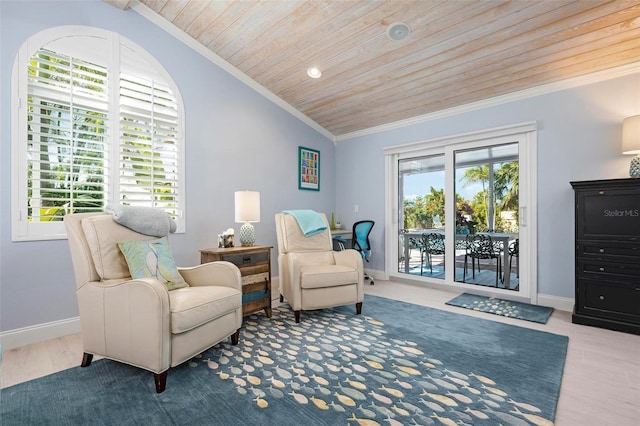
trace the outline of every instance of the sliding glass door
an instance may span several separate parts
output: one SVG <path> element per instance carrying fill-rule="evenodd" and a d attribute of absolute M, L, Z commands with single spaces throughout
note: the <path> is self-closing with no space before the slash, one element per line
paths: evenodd
<path fill-rule="evenodd" d="M 517 143 L 505 144 L 454 151 L 456 234 L 456 265 L 455 280 L 459 282 L 517 291 L 519 275 L 517 271 L 518 262 L 519 230 L 518 218 L 519 204 L 519 160 Z"/>
<path fill-rule="evenodd" d="M 535 238 L 531 238 L 536 223 L 529 215 L 529 209 L 535 202 L 532 172 L 535 159 L 535 126 L 516 126 L 513 132 L 498 130 L 493 137 L 466 135 L 448 140 L 386 149 L 387 165 L 387 199 L 394 204 L 388 204 L 387 229 L 393 231 L 387 233 L 387 259 L 388 275 L 428 283 L 474 288 L 478 290 L 504 294 L 505 292 L 535 298 L 535 270 L 531 266 L 532 258 L 523 261 L 521 253 L 535 253 Z"/>
<path fill-rule="evenodd" d="M 400 215 L 398 223 L 402 225 L 398 230 L 398 272 L 412 274 L 426 275 L 438 279 L 444 279 L 444 239 L 442 238 L 442 250 L 436 253 L 426 231 L 429 230 L 444 237 L 445 209 L 445 190 L 444 186 L 445 176 L 445 158 L 443 153 L 435 155 L 399 160 L 398 211 Z"/>

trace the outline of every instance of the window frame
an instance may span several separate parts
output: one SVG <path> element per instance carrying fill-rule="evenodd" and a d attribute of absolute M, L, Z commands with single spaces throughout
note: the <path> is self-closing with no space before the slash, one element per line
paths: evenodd
<path fill-rule="evenodd" d="M 125 64 L 132 64 L 131 69 L 141 70 L 146 69 L 152 70 L 145 77 L 151 80 L 159 80 L 171 90 L 176 102 L 177 126 L 176 137 L 177 153 L 176 215 L 177 233 L 186 232 L 185 155 L 184 106 L 180 92 L 170 75 L 158 61 L 143 48 L 117 33 L 99 28 L 84 26 L 59 26 L 42 31 L 30 37 L 18 50 L 12 67 L 11 110 L 11 165 L 12 241 L 29 241 L 67 239 L 63 221 L 43 222 L 28 222 L 28 158 L 27 117 L 28 113 L 27 96 L 28 79 L 26 70 L 31 57 L 35 52 L 53 42 L 75 37 L 90 37 L 99 38 L 108 48 L 106 55 L 106 67 L 109 72 L 108 116 L 111 127 L 107 136 L 108 153 L 106 160 L 112 165 L 104 179 L 109 181 L 109 189 L 105 192 L 104 205 L 120 205 L 120 179 L 119 172 L 121 143 L 120 110 L 120 92 L 119 83 L 121 73 L 132 74 Z M 136 62 L 121 63 L 121 51 L 126 50 L 129 58 L 136 58 Z M 81 59 L 88 59 L 84 56 L 77 55 Z"/>

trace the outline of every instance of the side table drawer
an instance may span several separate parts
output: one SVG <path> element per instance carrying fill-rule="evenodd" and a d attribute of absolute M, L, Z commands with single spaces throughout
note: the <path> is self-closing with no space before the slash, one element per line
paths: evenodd
<path fill-rule="evenodd" d="M 242 276 L 244 277 L 248 275 L 261 274 L 267 272 L 267 274 L 270 270 L 270 265 L 266 264 L 262 265 L 252 266 L 238 266 L 240 270 Z"/>
<path fill-rule="evenodd" d="M 268 262 L 269 258 L 269 253 L 262 252 L 260 253 L 238 254 L 223 255 L 222 260 L 230 262 L 238 266 L 238 267 L 249 266 Z"/>
<path fill-rule="evenodd" d="M 242 285 L 245 286 L 251 284 L 259 283 L 265 285 L 267 285 L 265 283 L 269 278 L 269 273 L 268 271 L 263 273 L 258 273 L 251 275 L 242 276 Z"/>

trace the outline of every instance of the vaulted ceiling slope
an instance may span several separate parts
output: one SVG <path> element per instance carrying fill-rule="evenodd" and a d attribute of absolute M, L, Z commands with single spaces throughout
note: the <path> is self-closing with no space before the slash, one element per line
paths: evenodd
<path fill-rule="evenodd" d="M 531 88 L 626 65 L 640 62 L 640 1 L 560 0 L 243 0 L 138 0 L 144 5 L 337 137 Z M 389 24 L 406 23 L 411 29 L 410 35 L 402 41 L 393 41 L 386 35 Z M 313 65 L 322 71 L 322 78 L 310 79 L 305 71 Z M 137 0 L 105 0 L 127 6 Z"/>

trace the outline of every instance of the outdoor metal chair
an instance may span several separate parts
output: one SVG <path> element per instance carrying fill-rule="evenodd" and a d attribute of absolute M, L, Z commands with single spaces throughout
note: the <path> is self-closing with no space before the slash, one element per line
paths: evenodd
<path fill-rule="evenodd" d="M 511 271 L 512 265 L 512 261 L 515 256 L 516 260 L 516 263 L 517 277 L 519 277 L 519 239 L 514 239 L 516 240 L 510 243 L 508 248 L 509 258 L 509 274 Z"/>
<path fill-rule="evenodd" d="M 420 274 L 422 277 L 424 269 L 425 247 L 423 243 L 423 237 L 417 238 L 413 237 L 409 237 L 409 252 L 414 249 L 417 249 L 420 253 Z"/>
<path fill-rule="evenodd" d="M 498 282 L 502 280 L 501 278 L 502 268 L 501 250 L 495 246 L 493 240 L 489 235 L 481 234 L 476 234 L 474 235 L 468 235 L 466 239 L 467 243 L 467 248 L 465 253 L 463 283 L 466 279 L 467 263 L 467 258 L 471 256 L 472 264 L 472 277 L 475 281 L 475 261 L 478 260 L 478 269 L 480 264 L 480 259 L 496 259 L 496 287 L 498 286 Z"/>
<path fill-rule="evenodd" d="M 445 238 L 443 234 L 435 233 L 426 233 L 422 235 L 422 241 L 427 259 L 430 269 L 431 274 L 433 274 L 433 266 L 432 255 L 443 255 L 443 264 L 444 266 L 445 244 Z"/>

